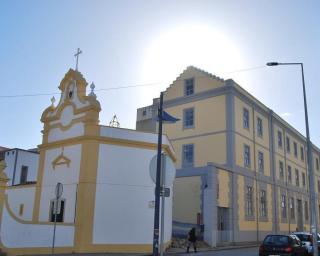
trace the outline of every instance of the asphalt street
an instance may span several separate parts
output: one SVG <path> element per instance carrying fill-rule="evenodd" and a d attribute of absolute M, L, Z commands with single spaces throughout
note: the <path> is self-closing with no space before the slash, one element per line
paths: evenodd
<path fill-rule="evenodd" d="M 219 256 L 258 256 L 259 252 L 259 247 L 252 247 L 250 248 L 233 249 L 214 251 L 210 251 L 193 253 L 193 251 L 190 252 L 192 253 L 185 253 L 169 254 L 172 255 L 176 255 L 195 256 Z"/>

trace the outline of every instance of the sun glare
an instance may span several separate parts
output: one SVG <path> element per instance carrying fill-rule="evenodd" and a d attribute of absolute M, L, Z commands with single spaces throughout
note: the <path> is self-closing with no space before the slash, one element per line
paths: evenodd
<path fill-rule="evenodd" d="M 168 85 L 172 81 L 188 66 L 192 65 L 205 70 L 219 76 L 225 73 L 241 68 L 245 66 L 240 55 L 239 51 L 234 43 L 219 31 L 207 26 L 184 25 L 165 32 L 153 41 L 147 50 L 143 67 L 142 77 L 142 81 L 149 82 L 163 82 Z"/>

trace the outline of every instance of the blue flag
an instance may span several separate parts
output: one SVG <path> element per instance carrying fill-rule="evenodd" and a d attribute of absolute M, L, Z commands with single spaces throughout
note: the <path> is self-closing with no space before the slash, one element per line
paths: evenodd
<path fill-rule="evenodd" d="M 163 123 L 174 123 L 180 120 L 180 119 L 174 117 L 167 113 L 167 112 L 163 110 L 162 115 L 162 119 Z M 157 120 L 158 121 L 159 121 L 158 117 Z"/>

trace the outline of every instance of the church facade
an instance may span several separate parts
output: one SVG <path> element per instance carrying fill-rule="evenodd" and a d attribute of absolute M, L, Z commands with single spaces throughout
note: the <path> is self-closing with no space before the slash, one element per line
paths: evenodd
<path fill-rule="evenodd" d="M 0 212 L 1 216 L 0 233 L 2 250 L 16 254 L 50 254 L 53 241 L 53 220 L 57 220 L 55 239 L 55 253 L 129 252 L 152 252 L 152 247 L 155 185 L 149 172 L 151 159 L 156 155 L 157 134 L 100 125 L 99 120 L 100 105 L 94 92 L 94 87 L 92 83 L 90 94 L 86 94 L 87 83 L 80 72 L 70 69 L 60 83 L 61 97 L 56 107 L 52 99 L 52 105 L 43 112 L 41 119 L 44 125 L 43 132 L 43 141 L 39 148 L 39 166 L 35 183 L 7 187 L 8 180 L 3 170 L 6 162 L 1 162 L 0 183 Z M 175 154 L 167 137 L 163 135 L 163 150 L 168 160 L 166 164 L 167 185 L 171 190 L 175 174 Z M 172 193 L 165 201 L 164 241 L 167 245 L 171 239 L 172 211 Z M 55 189 L 57 183 L 62 183 L 63 191 L 58 203 L 58 212 L 54 212 L 55 202 Z"/>

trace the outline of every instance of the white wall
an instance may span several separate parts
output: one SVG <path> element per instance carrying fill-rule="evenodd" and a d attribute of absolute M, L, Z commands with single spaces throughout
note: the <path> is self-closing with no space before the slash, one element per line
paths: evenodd
<path fill-rule="evenodd" d="M 156 151 L 147 149 L 101 144 L 99 150 L 99 159 L 97 179 L 96 199 L 94 217 L 93 244 L 152 244 L 153 228 L 154 208 L 150 208 L 149 204 L 154 200 L 154 190 L 155 186 L 149 174 L 149 164 Z M 171 240 L 172 202 L 172 197 L 166 199 L 166 227 L 167 229 L 165 241 Z"/>
<path fill-rule="evenodd" d="M 35 186 L 31 187 L 14 187 L 10 189 L 7 189 L 6 192 L 8 199 L 9 207 L 18 218 L 23 220 L 30 221 L 32 220 L 34 204 L 35 188 Z M 19 214 L 20 204 L 23 204 L 23 211 L 22 215 Z"/>
<path fill-rule="evenodd" d="M 75 215 L 75 203 L 76 199 L 77 185 L 79 180 L 79 176 L 81 156 L 82 145 L 75 145 L 64 147 L 63 155 L 71 160 L 69 168 L 67 165 L 56 165 L 55 169 L 53 169 L 52 162 L 62 153 L 62 148 L 52 149 L 45 151 L 45 164 L 42 185 L 42 189 L 40 203 L 40 215 L 39 217 L 40 221 L 48 221 L 50 214 L 50 202 L 55 196 L 55 187 L 58 182 L 63 183 L 63 191 L 62 198 L 65 199 L 65 209 L 64 222 L 69 223 L 73 223 Z"/>
<path fill-rule="evenodd" d="M 4 246 L 8 248 L 20 248 L 43 247 L 52 247 L 53 225 L 45 225 L 27 224 L 23 224 L 19 223 L 11 217 L 6 207 L 4 207 L 3 212 L 1 224 L 1 241 Z M 55 243 L 56 247 L 69 246 L 73 246 L 74 238 L 74 226 L 61 226 L 57 225 L 56 234 L 56 238 Z"/>
<path fill-rule="evenodd" d="M 77 123 L 72 126 L 72 127 L 65 131 L 64 131 L 59 128 L 50 129 L 48 137 L 48 142 L 53 142 L 62 140 L 66 139 L 80 136 L 84 135 L 84 124 L 82 123 Z"/>

